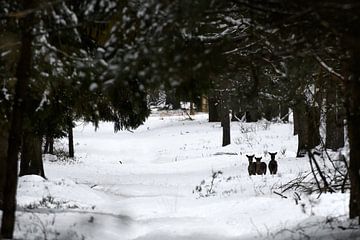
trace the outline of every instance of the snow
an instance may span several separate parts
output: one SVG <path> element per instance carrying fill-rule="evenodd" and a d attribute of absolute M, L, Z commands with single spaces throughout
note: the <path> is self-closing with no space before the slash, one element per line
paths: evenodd
<path fill-rule="evenodd" d="M 280 192 L 279 187 L 296 177 L 301 172 L 309 171 L 308 159 L 295 159 L 297 142 L 292 133 L 293 125 L 267 122 L 249 123 L 231 122 L 232 145 L 221 147 L 222 130 L 219 123 L 208 123 L 206 114 L 193 115 L 194 121 L 188 120 L 186 115 L 155 112 L 143 125 L 133 132 L 126 131 L 114 133 L 112 123 L 101 123 L 96 133 L 92 125 L 80 124 L 74 129 L 76 157 L 74 161 L 65 161 L 50 155 L 45 155 L 45 170 L 48 180 L 35 176 L 24 176 L 19 179 L 17 223 L 15 233 L 16 239 L 135 239 L 139 240 L 196 239 L 212 240 L 219 239 L 302 239 L 307 237 L 319 239 L 328 239 L 332 237 L 340 239 L 360 239 L 360 233 L 352 221 L 347 220 L 349 194 L 337 194 L 308 195 L 300 193 L 301 199 L 297 205 L 291 192 L 285 194 L 288 198 L 282 198 L 273 192 Z M 278 151 L 276 158 L 279 165 L 278 175 L 248 176 L 246 154 L 260 155 L 267 164 L 270 159 L 269 152 Z M 66 140 L 57 144 L 57 149 L 65 148 Z M 214 180 L 211 188 L 213 172 L 222 171 Z"/>

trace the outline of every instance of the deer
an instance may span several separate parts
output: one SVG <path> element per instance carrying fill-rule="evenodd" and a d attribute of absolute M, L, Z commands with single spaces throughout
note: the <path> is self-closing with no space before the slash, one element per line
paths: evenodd
<path fill-rule="evenodd" d="M 278 165 L 276 159 L 275 161 L 275 156 L 277 153 L 278 152 L 273 153 L 269 152 L 269 153 L 271 157 L 271 159 L 268 165 L 268 166 L 270 173 L 271 174 L 275 174 L 277 173 Z"/>
<path fill-rule="evenodd" d="M 248 168 L 248 172 L 250 176 L 253 175 L 257 174 L 256 173 L 256 164 L 257 163 L 253 162 L 253 159 L 255 155 L 246 155 L 246 156 L 248 159 L 249 163 Z"/>
<path fill-rule="evenodd" d="M 265 175 L 266 173 L 267 167 L 265 162 L 261 162 L 262 157 L 255 157 L 256 163 L 256 174 L 259 175 Z"/>

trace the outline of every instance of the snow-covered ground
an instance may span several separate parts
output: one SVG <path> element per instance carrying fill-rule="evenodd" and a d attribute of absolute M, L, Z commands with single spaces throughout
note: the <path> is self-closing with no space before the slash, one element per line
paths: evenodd
<path fill-rule="evenodd" d="M 207 123 L 207 114 L 197 114 L 192 122 L 182 115 L 168 116 L 162 112 L 151 116 L 144 125 L 133 132 L 127 131 L 114 133 L 112 123 L 102 123 L 97 131 L 90 125 L 79 124 L 75 130 L 76 160 L 71 162 L 61 161 L 50 155 L 46 155 L 45 168 L 48 180 L 35 176 L 27 176 L 19 178 L 17 223 L 15 235 L 17 239 L 105 239 L 113 240 L 132 239 L 152 239 L 156 240 L 183 239 L 229 240 L 234 239 L 360 239 L 360 233 L 355 223 L 347 220 L 348 210 L 348 194 L 339 194 L 307 195 L 299 192 L 301 200 L 296 203 L 297 196 L 292 191 L 285 193 L 286 199 L 274 193 L 281 191 L 280 187 L 300 174 L 309 170 L 308 159 L 295 159 L 297 138 L 292 135 L 293 124 L 268 123 L 264 122 L 252 123 L 241 123 L 235 122 L 231 123 L 232 144 L 226 147 L 221 147 L 222 130 L 219 123 Z M 270 159 L 268 151 L 277 151 L 279 170 L 277 175 L 249 176 L 247 170 L 248 162 L 245 154 L 255 154 L 262 157 L 267 164 Z M 58 147 L 65 146 L 65 139 Z"/>

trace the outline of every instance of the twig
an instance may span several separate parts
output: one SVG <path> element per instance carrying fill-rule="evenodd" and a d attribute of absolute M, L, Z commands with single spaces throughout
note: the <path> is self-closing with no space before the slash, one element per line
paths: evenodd
<path fill-rule="evenodd" d="M 316 182 L 316 184 L 318 188 L 318 189 L 321 193 L 321 187 L 316 175 L 315 171 L 313 166 L 312 159 L 310 156 L 311 152 L 310 154 L 310 149 L 309 151 L 309 160 L 311 168 L 311 172 L 313 173 L 314 178 Z"/>
<path fill-rule="evenodd" d="M 279 193 L 275 191 L 272 192 L 278 195 L 282 198 L 288 199 L 287 198 L 289 197 L 282 195 L 284 194 Z"/>
<path fill-rule="evenodd" d="M 191 120 L 194 120 L 189 114 L 186 109 L 184 111 L 188 117 L 190 121 Z"/>

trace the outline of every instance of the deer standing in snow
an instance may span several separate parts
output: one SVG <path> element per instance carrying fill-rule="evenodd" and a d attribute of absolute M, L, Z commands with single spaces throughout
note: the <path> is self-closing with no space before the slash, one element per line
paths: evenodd
<path fill-rule="evenodd" d="M 248 172 L 250 176 L 253 175 L 257 174 L 256 173 L 256 164 L 257 163 L 253 162 L 254 155 L 246 155 L 246 156 L 248 159 L 249 163 L 248 168 Z"/>
<path fill-rule="evenodd" d="M 278 152 L 272 153 L 269 152 L 269 153 L 271 157 L 271 159 L 268 165 L 268 166 L 270 173 L 271 174 L 275 174 L 277 173 L 278 165 L 276 159 L 275 161 L 275 156 L 277 153 Z"/>
<path fill-rule="evenodd" d="M 265 162 L 261 162 L 262 157 L 255 157 L 256 163 L 256 174 L 259 175 L 264 175 L 266 174 L 267 166 Z"/>

